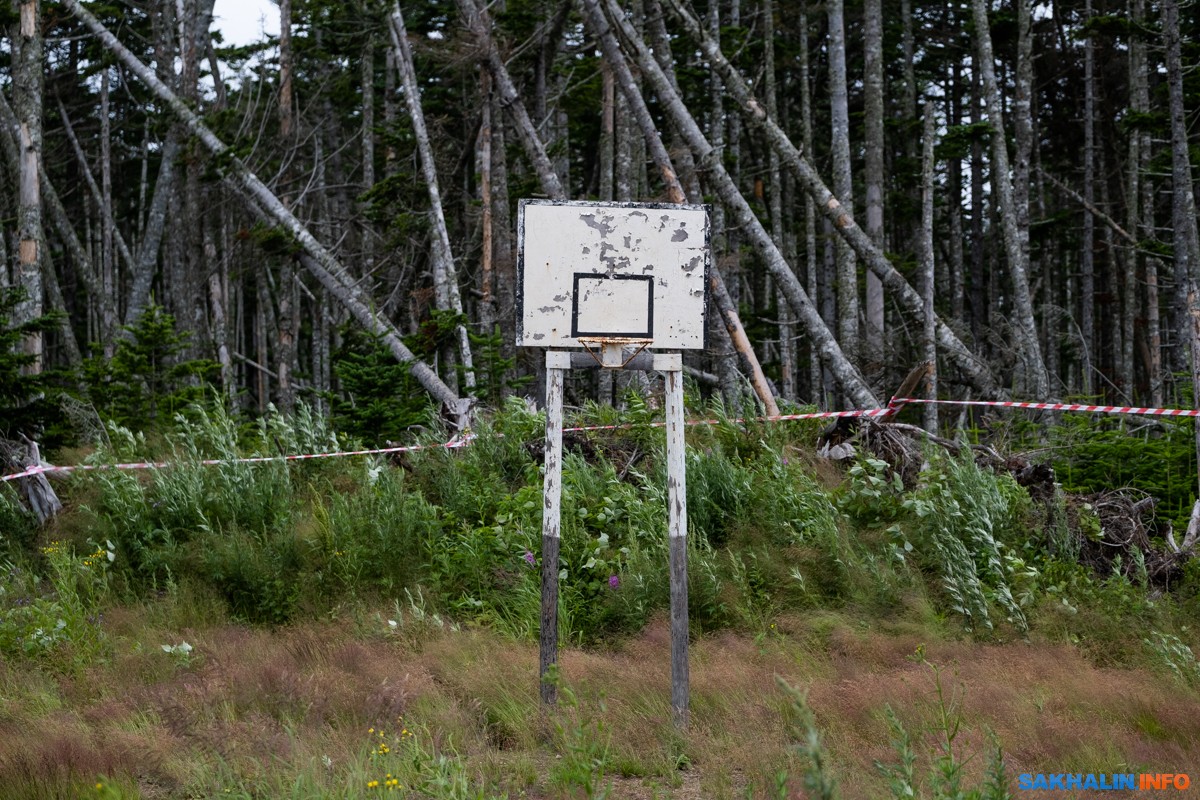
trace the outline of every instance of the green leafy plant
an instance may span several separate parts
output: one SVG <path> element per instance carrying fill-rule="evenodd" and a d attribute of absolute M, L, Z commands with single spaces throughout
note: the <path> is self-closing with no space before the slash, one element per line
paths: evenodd
<path fill-rule="evenodd" d="M 183 358 L 189 347 L 190 333 L 178 331 L 173 315 L 153 303 L 146 307 L 133 325 L 121 328 L 129 335 L 117 339 L 111 358 L 98 351 L 85 361 L 82 372 L 94 405 L 101 414 L 126 426 L 154 429 L 190 405 L 208 399 L 210 395 L 209 384 L 217 375 L 218 365 L 211 360 Z"/>

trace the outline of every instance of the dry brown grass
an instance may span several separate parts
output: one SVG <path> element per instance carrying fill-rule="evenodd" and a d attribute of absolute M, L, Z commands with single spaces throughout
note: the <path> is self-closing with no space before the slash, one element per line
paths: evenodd
<path fill-rule="evenodd" d="M 925 767 L 935 749 L 937 706 L 931 669 L 909 658 L 923 641 L 919 631 L 870 629 L 860 621 L 828 613 L 779 621 L 779 628 L 755 640 L 725 632 L 696 642 L 692 650 L 692 726 L 683 736 L 670 723 L 669 631 L 663 619 L 605 651 L 566 650 L 561 657 L 562 679 L 578 699 L 577 706 L 548 717 L 537 707 L 536 648 L 480 630 L 391 636 L 376 616 L 266 630 L 228 624 L 185 630 L 165 628 L 163 611 L 149 606 L 119 613 L 113 627 L 120 631 L 113 661 L 72 680 L 0 663 L 0 797 L 66 797 L 103 774 L 136 781 L 145 797 L 173 797 L 226 785 L 287 786 L 293 773 L 344 786 L 363 762 L 368 728 L 418 727 L 433 748 L 459 754 L 474 774 L 519 797 L 557 797 L 547 779 L 561 751 L 562 733 L 586 719 L 603 719 L 610 735 L 614 797 L 740 798 L 749 783 L 763 791 L 780 769 L 790 769 L 795 787 L 804 765 L 795 753 L 790 705 L 773 682 L 777 674 L 807 692 L 845 799 L 878 798 L 888 793 L 873 763 L 894 761 L 882 709 L 891 705 L 907 727 Z M 965 729 L 959 743 L 970 782 L 982 776 L 988 730 L 1002 741 L 1010 772 L 1177 772 L 1200 762 L 1200 701 L 1194 693 L 1149 672 L 1099 668 L 1071 646 L 1036 643 L 989 645 L 926 639 L 925 658 L 941 667 L 944 689 L 960 697 Z M 183 639 L 197 647 L 192 663 L 180 667 L 158 649 L 159 643 Z"/>

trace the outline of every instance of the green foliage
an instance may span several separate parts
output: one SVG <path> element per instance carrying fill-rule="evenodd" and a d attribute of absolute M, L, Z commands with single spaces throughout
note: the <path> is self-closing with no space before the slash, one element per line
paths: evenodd
<path fill-rule="evenodd" d="M 839 503 L 842 511 L 855 521 L 867 525 L 877 525 L 893 521 L 902 514 L 904 485 L 899 472 L 893 472 L 885 461 L 869 456 L 858 461 L 850 468 L 848 481 Z"/>
<path fill-rule="evenodd" d="M 1173 522 L 1176 530 L 1185 530 L 1196 495 L 1196 454 L 1193 421 L 1164 419 L 1130 430 L 1136 423 L 1130 420 L 1094 419 L 1084 415 L 1065 415 L 1058 423 L 1048 429 L 1049 439 L 1047 444 L 1055 455 L 1053 464 L 1057 478 L 1066 492 L 1088 494 L 1119 487 L 1130 487 L 1142 490 L 1156 498 L 1158 515 Z M 1028 442 L 1028 434 L 1018 428 L 1017 443 Z"/>
<path fill-rule="evenodd" d="M 558 687 L 559 702 L 556 717 L 554 721 L 555 743 L 560 752 L 549 775 L 552 785 L 567 793 L 580 793 L 589 800 L 604 800 L 611 790 L 611 783 L 605 784 L 605 775 L 611 760 L 611 735 L 604 717 L 607 709 L 602 698 L 594 711 L 580 703 L 575 692 L 559 678 L 555 668 L 547 678 Z"/>
<path fill-rule="evenodd" d="M 56 326 L 56 317 L 44 316 L 18 325 L 12 322 L 13 316 L 25 296 L 24 290 L 17 288 L 0 288 L 0 439 L 14 439 L 21 433 L 32 435 L 48 421 L 52 408 L 45 396 L 48 376 L 43 373 L 29 373 L 28 369 L 37 359 L 22 349 L 22 342 L 32 334 L 48 332 Z"/>
<path fill-rule="evenodd" d="M 70 545 L 55 540 L 42 548 L 40 553 L 47 577 L 42 578 L 28 568 L 7 561 L 0 569 L 0 652 L 7 658 L 28 658 L 64 670 L 81 667 L 103 654 L 107 641 L 101 627 L 100 607 L 109 594 L 109 569 L 116 556 L 113 544 L 91 545 L 86 555 L 77 554 Z"/>
<path fill-rule="evenodd" d="M 1142 640 L 1157 656 L 1161 665 L 1177 679 L 1188 686 L 1195 687 L 1200 686 L 1200 665 L 1192 649 L 1177 636 L 1153 630 L 1151 636 Z"/>
<path fill-rule="evenodd" d="M 930 763 L 928 781 L 921 781 L 916 770 L 918 755 L 914 750 L 911 736 L 890 705 L 884 710 L 891 736 L 891 741 L 899 759 L 898 764 L 886 765 L 876 762 L 876 767 L 889 781 L 893 798 L 929 797 L 933 800 L 1012 800 L 1003 755 L 996 738 L 992 735 L 986 774 L 981 784 L 973 788 L 964 787 L 963 770 L 974 756 L 963 758 L 960 751 L 956 753 L 956 743 L 963 729 L 962 690 L 952 689 L 948 692 L 943 684 L 941 668 L 927 661 L 922 645 L 911 659 L 929 668 L 933 677 L 935 704 L 935 720 L 921 740 L 934 742 L 936 748 L 928 756 Z"/>
<path fill-rule="evenodd" d="M 111 359 L 98 352 L 84 362 L 82 372 L 94 405 L 102 415 L 123 425 L 140 429 L 154 429 L 190 405 L 209 398 L 208 382 L 216 377 L 218 366 L 210 360 L 181 358 L 189 346 L 190 333 L 177 330 L 175 318 L 161 307 L 152 303 L 147 306 L 134 324 L 121 327 L 128 335 L 118 338 Z"/>
<path fill-rule="evenodd" d="M 993 628 L 988 606 L 993 602 L 1000 607 L 1009 623 L 1024 631 L 1029 627 L 1024 611 L 1013 596 L 1009 577 L 1017 565 L 1006 561 L 1004 538 L 1013 535 L 1022 519 L 1024 504 L 1016 499 L 1025 493 L 1007 476 L 998 476 L 977 467 L 968 452 L 957 458 L 931 454 L 929 468 L 923 473 L 921 485 L 903 501 L 903 507 L 914 516 L 914 542 L 917 562 L 925 569 L 937 574 L 952 611 L 964 617 L 969 628 Z"/>
<path fill-rule="evenodd" d="M 404 439 L 414 426 L 427 425 L 432 417 L 430 402 L 409 370 L 408 365 L 399 362 L 383 344 L 354 326 L 343 331 L 342 345 L 334 357 L 334 370 L 342 391 L 332 397 L 334 423 L 338 429 L 370 443 Z"/>

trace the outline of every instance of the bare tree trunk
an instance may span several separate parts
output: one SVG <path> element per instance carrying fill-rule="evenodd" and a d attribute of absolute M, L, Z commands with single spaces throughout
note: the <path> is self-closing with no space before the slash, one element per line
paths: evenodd
<path fill-rule="evenodd" d="M 936 318 L 934 312 L 935 257 L 933 235 L 934 211 L 934 166 L 935 124 L 933 104 L 927 100 L 924 109 L 922 164 L 922 189 L 920 249 L 924 311 L 922 344 L 924 360 L 930 365 L 927 375 L 927 399 L 937 400 L 937 361 Z M 924 428 L 935 435 L 938 430 L 938 419 L 937 406 L 931 403 L 924 406 Z"/>
<path fill-rule="evenodd" d="M 303 251 L 301 262 L 360 323 L 372 333 L 380 336 L 384 344 L 398 360 L 409 365 L 411 373 L 433 397 L 446 405 L 465 422 L 466 409 L 459 399 L 426 364 L 415 358 L 393 326 L 374 312 L 372 303 L 362 296 L 356 285 L 346 276 L 345 269 L 279 201 L 277 197 L 206 127 L 198 116 L 129 51 L 77 0 L 62 0 L 64 6 L 97 36 L 103 46 L 109 50 L 161 100 L 166 104 L 185 126 L 224 165 L 223 177 L 243 198 L 259 218 L 281 227 L 294 238 Z"/>
<path fill-rule="evenodd" d="M 751 243 L 781 287 L 810 335 L 819 345 L 840 385 L 852 402 L 868 407 L 877 403 L 876 398 L 851 362 L 847 359 L 838 343 L 826 327 L 792 271 L 724 167 L 719 157 L 645 45 L 624 19 L 619 9 L 609 2 L 607 8 L 607 21 L 620 31 L 635 60 L 658 97 L 663 109 L 688 143 L 700 169 L 706 170 L 720 198 L 734 215 L 735 221 L 749 237 Z M 595 19 L 600 12 L 600 0 L 585 0 L 584 7 Z"/>
<path fill-rule="evenodd" d="M 208 287 L 210 312 L 212 316 L 212 334 L 221 376 L 221 385 L 231 409 L 236 398 L 237 388 L 234 380 L 231 353 L 227 343 L 228 331 L 223 275 L 224 271 L 211 230 L 206 229 L 204 238 L 205 258 L 208 265 Z"/>
<path fill-rule="evenodd" d="M 480 263 L 481 269 L 479 315 L 482 331 L 488 335 L 492 334 L 496 319 L 495 296 L 495 281 L 493 261 L 493 209 L 491 200 L 492 190 L 492 131 L 491 76 L 486 69 L 480 69 L 481 121 L 475 144 L 479 159 L 481 210 L 481 252 Z"/>
<path fill-rule="evenodd" d="M 1193 381 L 1193 398 L 1200 398 L 1200 300 L 1197 296 L 1197 286 L 1200 282 L 1200 234 L 1196 220 L 1195 189 L 1190 161 L 1187 123 L 1184 102 L 1184 88 L 1179 21 L 1179 8 L 1177 0 L 1162 0 L 1161 11 L 1165 41 L 1169 109 L 1171 126 L 1173 243 L 1176 285 L 1187 287 L 1186 300 L 1187 316 L 1180 319 L 1190 319 L 1187 338 L 1191 353 L 1190 364 Z M 1196 426 L 1196 454 L 1200 457 L 1200 426 Z"/>
<path fill-rule="evenodd" d="M 41 317 L 43 313 L 43 295 L 41 257 L 45 242 L 40 191 L 40 176 L 42 157 L 43 73 L 43 43 L 41 25 L 40 0 L 17 0 L 18 21 L 14 26 L 12 38 L 12 78 L 14 101 L 13 106 L 18 122 L 19 158 L 18 259 L 14 284 L 24 290 L 25 295 L 13 311 L 13 322 L 19 325 Z M 32 333 L 25 338 L 21 349 L 34 360 L 24 371 L 35 374 L 43 371 L 43 342 L 41 333 Z"/>
<path fill-rule="evenodd" d="M 75 231 L 69 215 L 42 166 L 40 186 L 43 203 L 53 225 L 58 232 L 88 295 L 94 297 L 99 295 L 100 288 L 96 272 L 89 254 Z M 20 176 L 20 153 L 19 146 L 20 126 L 10 105 L 0 91 L 0 127 L 4 131 L 0 138 L 0 146 L 4 150 L 5 164 L 11 176 Z M 0 232 L 0 245 L 5 248 L 0 254 L 5 256 L 0 273 L 6 282 L 8 277 L 7 245 L 4 235 Z M 8 284 L 0 282 L 0 288 Z"/>
<path fill-rule="evenodd" d="M 110 108 L 109 97 L 109 71 L 106 67 L 101 74 L 100 110 L 101 188 L 100 192 L 102 289 L 100 298 L 101 318 L 101 340 L 105 357 L 111 358 L 115 348 L 114 335 L 117 324 L 117 295 L 118 277 L 116 272 L 114 234 L 116 226 L 112 216 L 112 184 Z"/>
<path fill-rule="evenodd" d="M 800 13 L 799 71 L 802 133 L 801 145 L 804 152 L 813 153 L 813 133 L 811 103 L 811 87 L 809 41 L 809 28 L 807 12 L 807 2 L 805 2 Z M 802 192 L 804 200 L 806 287 L 808 295 L 816 302 L 819 295 L 815 199 L 807 192 Z M 823 379 L 820 355 L 816 347 L 810 344 L 810 367 L 809 374 L 811 401 L 819 407 L 824 407 Z M 720 42 L 714 39 L 714 44 L 719 48 Z"/>
<path fill-rule="evenodd" d="M 598 5 L 584 5 L 589 22 L 598 35 L 604 54 L 651 152 L 653 158 L 667 187 L 668 198 L 675 203 L 684 203 L 688 199 L 675 171 L 672 161 L 657 131 L 643 96 L 624 57 L 614 34 Z M 767 413 L 774 416 L 780 413 L 776 401 L 763 373 L 755 352 L 744 330 L 735 305 L 730 297 L 719 268 L 711 270 L 710 283 L 714 300 L 731 343 L 745 360 L 752 384 Z M 656 62 L 655 66 L 665 85 L 673 92 L 677 91 L 673 73 L 668 73 Z"/>
<path fill-rule="evenodd" d="M 828 27 L 829 88 L 831 108 L 831 146 L 834 194 L 839 197 L 849 215 L 853 216 L 853 192 L 851 168 L 848 94 L 845 55 L 843 0 L 829 0 L 826 4 Z M 859 352 L 858 321 L 859 311 L 857 269 L 854 253 L 847 242 L 839 239 L 837 243 L 837 267 L 838 339 L 843 349 L 855 360 Z"/>
<path fill-rule="evenodd" d="M 955 200 L 946 204 L 949 226 L 949 237 L 951 313 L 952 320 L 961 327 L 964 320 L 965 308 L 965 268 L 963 242 L 964 236 L 962 194 L 962 159 L 957 157 L 948 159 L 947 195 Z M 961 65 L 956 60 L 952 66 L 950 85 L 947 90 L 949 114 L 948 127 L 954 127 L 962 124 Z"/>
<path fill-rule="evenodd" d="M 785 399 L 794 402 L 797 398 L 794 323 L 792 311 L 782 290 L 776 287 L 780 343 L 779 350 L 781 389 Z M 778 153 L 773 149 L 769 150 L 767 196 L 772 240 L 781 252 L 786 252 L 783 210 L 783 176 Z M 768 114 L 775 119 L 779 118 L 775 69 L 774 22 L 775 7 L 772 0 L 763 0 L 762 8 L 764 35 L 765 102 Z"/>
<path fill-rule="evenodd" d="M 180 150 L 179 140 L 173 129 L 168 135 L 161 152 L 161 161 L 151 201 L 144 235 L 139 245 L 134 269 L 125 306 L 124 324 L 128 326 L 135 323 L 149 299 L 158 260 L 159 252 L 165 232 L 169 206 L 174 190 L 177 172 L 175 162 Z"/>
<path fill-rule="evenodd" d="M 399 3 L 394 2 L 390 18 L 392 42 L 397 54 L 397 63 L 416 138 L 431 206 L 435 295 L 438 308 L 450 311 L 463 318 L 463 309 L 449 236 L 444 215 L 435 162 L 426 127 L 411 53 Z M 473 358 L 466 325 L 461 322 L 457 326 L 459 354 L 464 371 L 464 383 L 468 394 L 474 394 L 475 380 Z"/>
<path fill-rule="evenodd" d="M 886 251 L 884 227 L 884 101 L 882 0 L 866 0 L 863 13 L 864 31 L 864 96 L 865 152 L 864 175 L 866 191 L 865 231 L 878 250 Z M 884 334 L 884 293 L 882 283 L 876 273 L 868 271 L 866 278 L 866 327 L 867 351 L 878 360 L 883 354 Z M 769 116 L 774 120 L 779 116 L 768 109 Z"/>
<path fill-rule="evenodd" d="M 785 163 L 809 193 L 843 240 L 850 244 L 871 270 L 879 275 L 885 287 L 890 290 L 914 318 L 922 318 L 923 308 L 920 296 L 875 246 L 824 184 L 811 166 L 753 96 L 745 80 L 700 28 L 694 18 L 672 0 L 672 6 L 683 25 L 698 42 L 709 63 L 725 82 L 726 89 L 739 104 L 748 119 L 763 129 L 771 146 L 778 150 Z M 986 395 L 1000 395 L 986 367 L 969 352 L 951 329 L 939 320 L 938 325 L 939 344 L 947 356 L 954 360 L 967 378 Z"/>
<path fill-rule="evenodd" d="M 361 150 L 362 174 L 361 193 L 366 194 L 375 186 L 375 122 L 374 57 L 375 41 L 373 36 L 368 36 L 363 48 L 360 81 L 362 95 Z M 359 211 L 362 230 L 363 274 L 371 274 L 374 270 L 376 258 L 375 231 L 365 207 Z"/>
<path fill-rule="evenodd" d="M 1147 349 L 1149 353 L 1146 366 L 1150 388 L 1150 404 L 1156 408 L 1164 405 L 1164 380 L 1162 358 L 1163 354 L 1158 276 L 1159 261 L 1153 258 L 1145 258 L 1146 322 Z M 1138 218 L 1138 228 L 1141 232 L 1140 238 L 1154 239 L 1155 235 L 1154 201 L 1155 193 L 1149 169 L 1152 155 L 1150 134 L 1142 127 L 1134 134 L 1138 142 L 1138 163 L 1132 166 L 1141 177 L 1141 191 L 1137 199 L 1141 209 Z M 1146 113 L 1150 112 L 1149 78 L 1145 44 L 1141 36 L 1134 35 L 1130 41 L 1131 64 L 1131 106 L 1135 112 Z M 1142 29 L 1146 23 L 1145 0 L 1134 0 L 1132 14 L 1135 29 Z"/>
<path fill-rule="evenodd" d="M 1021 176 L 1022 167 L 1027 170 L 1028 161 L 1015 171 L 1010 170 L 999 86 L 996 78 L 986 0 L 972 0 L 979 65 L 988 120 L 992 130 L 992 160 L 991 181 L 1001 219 L 1004 247 L 1014 291 L 1014 321 L 1026 384 L 1025 391 L 1040 399 L 1051 398 L 1049 379 L 1040 349 L 1028 278 L 1028 230 L 1021 230 L 1019 200 L 1014 184 Z M 1028 94 L 1017 97 L 1014 115 L 1017 120 L 1018 160 L 1029 151 L 1019 139 L 1030 113 Z M 1018 0 L 1020 26 L 1028 37 L 1028 0 Z M 1018 84 L 1022 84 L 1024 79 L 1018 76 Z"/>
<path fill-rule="evenodd" d="M 566 193 L 520 98 L 503 59 L 500 54 L 491 35 L 491 22 L 486 10 L 478 6 L 475 0 L 458 0 L 460 10 L 478 44 L 485 52 L 486 61 L 495 79 L 502 106 L 508 110 L 516 126 L 527 156 L 533 165 L 545 192 L 552 197 L 566 197 Z"/>
<path fill-rule="evenodd" d="M 1083 348 L 1082 371 L 1082 393 L 1088 397 L 1094 396 L 1093 373 L 1096 340 L 1094 324 L 1095 284 L 1094 258 L 1095 236 L 1095 220 L 1090 210 L 1085 206 L 1083 218 L 1080 271 L 1080 325 Z M 1089 34 L 1086 39 L 1084 56 L 1083 165 L 1083 197 L 1087 205 L 1094 204 L 1095 160 L 1095 134 L 1094 37 Z M 1092 0 L 1085 0 L 1084 21 L 1085 26 L 1090 22 L 1092 15 Z"/>

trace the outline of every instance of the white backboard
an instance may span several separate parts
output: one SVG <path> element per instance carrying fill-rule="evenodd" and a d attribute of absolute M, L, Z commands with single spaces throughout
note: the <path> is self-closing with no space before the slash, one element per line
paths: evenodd
<path fill-rule="evenodd" d="M 566 202 L 521 200 L 518 221 L 518 301 L 517 344 L 523 346 L 566 348 L 584 347 L 582 340 L 611 339 L 649 340 L 654 349 L 702 349 L 705 344 L 710 235 L 707 207 L 695 205 Z"/>

